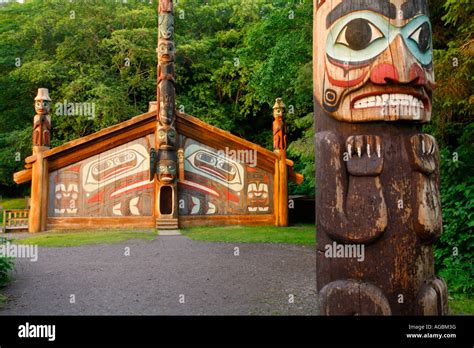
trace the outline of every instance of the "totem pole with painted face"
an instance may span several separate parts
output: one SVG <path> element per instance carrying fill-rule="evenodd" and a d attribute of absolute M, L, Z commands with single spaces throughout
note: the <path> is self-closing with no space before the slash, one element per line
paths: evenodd
<path fill-rule="evenodd" d="M 158 229 L 173 229 L 178 228 L 177 215 L 177 166 L 176 145 L 177 135 L 175 127 L 175 75 L 174 62 L 175 58 L 174 29 L 173 4 L 172 0 L 159 0 L 159 9 L 158 45 L 157 52 L 158 56 L 157 101 L 157 128 L 155 133 L 156 153 L 153 148 L 150 156 L 154 170 L 150 173 L 156 182 L 155 193 L 155 208 L 156 224 Z"/>
<path fill-rule="evenodd" d="M 273 144 L 274 150 L 282 151 L 286 151 L 287 146 L 286 141 L 286 127 L 284 118 L 285 106 L 281 98 L 277 98 L 273 107 L 273 114 L 274 118 L 273 125 Z"/>
<path fill-rule="evenodd" d="M 420 132 L 422 124 L 430 120 L 434 85 L 432 42 L 427 0 L 315 0 L 314 12 L 313 67 L 316 135 L 315 140 L 316 158 L 317 281 L 321 313 L 325 315 L 442 315 L 447 313 L 447 287 L 443 280 L 435 276 L 432 246 L 442 232 L 442 225 L 438 178 L 438 149 L 434 137 Z"/>
<path fill-rule="evenodd" d="M 34 100 L 35 100 L 35 113 L 33 124 L 33 129 L 32 140 L 33 146 L 50 147 L 51 118 L 49 114 L 51 106 L 51 98 L 50 100 L 48 89 L 44 88 L 39 88 L 38 93 Z"/>

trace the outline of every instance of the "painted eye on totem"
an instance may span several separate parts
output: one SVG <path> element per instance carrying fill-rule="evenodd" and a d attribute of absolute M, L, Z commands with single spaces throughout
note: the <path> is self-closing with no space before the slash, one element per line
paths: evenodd
<path fill-rule="evenodd" d="M 424 53 L 427 52 L 431 45 L 431 32 L 429 24 L 425 22 L 414 31 L 409 37 L 412 40 L 416 43 L 420 51 Z"/>
<path fill-rule="evenodd" d="M 341 31 L 337 38 L 336 43 L 344 45 L 355 51 L 359 51 L 367 48 L 370 44 L 379 39 L 385 37 L 372 23 L 365 19 L 361 18 L 357 18 L 349 22 Z"/>

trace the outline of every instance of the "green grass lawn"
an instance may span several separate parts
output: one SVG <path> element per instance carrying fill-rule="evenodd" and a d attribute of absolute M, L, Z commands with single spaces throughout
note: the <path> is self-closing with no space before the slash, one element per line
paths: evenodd
<path fill-rule="evenodd" d="M 449 306 L 452 312 L 452 314 L 457 315 L 474 315 L 474 297 L 467 296 L 463 295 L 455 295 L 454 294 L 453 299 L 449 300 Z"/>
<path fill-rule="evenodd" d="M 91 230 L 87 231 L 70 231 L 66 232 L 56 231 L 42 233 L 22 239 L 16 240 L 15 243 L 20 244 L 31 244 L 43 247 L 69 247 L 99 244 L 109 244 L 118 243 L 132 239 L 136 239 L 153 240 L 156 236 L 156 232 L 152 231 L 111 230 Z"/>
<path fill-rule="evenodd" d="M 5 197 L 1 198 L 0 196 L 0 207 L 2 207 L 0 210 L 0 224 L 3 223 L 3 210 L 6 209 L 25 209 L 26 205 L 26 200 L 24 197 L 18 198 L 7 198 Z"/>
<path fill-rule="evenodd" d="M 310 224 L 298 225 L 287 227 L 263 226 L 237 226 L 215 227 L 200 227 L 189 229 L 185 229 L 181 231 L 182 234 L 194 240 L 202 241 L 219 242 L 254 243 L 282 243 L 303 245 L 314 246 L 316 241 L 315 232 L 315 226 Z"/>

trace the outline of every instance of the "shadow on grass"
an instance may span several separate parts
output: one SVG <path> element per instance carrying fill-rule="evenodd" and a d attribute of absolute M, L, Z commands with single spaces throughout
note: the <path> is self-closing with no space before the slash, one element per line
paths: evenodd
<path fill-rule="evenodd" d="M 194 240 L 200 241 L 219 242 L 257 243 L 278 243 L 314 246 L 316 242 L 316 232 L 315 225 L 307 224 L 303 224 L 286 227 L 266 226 L 236 226 L 214 227 L 201 227 L 181 230 L 182 234 Z"/>

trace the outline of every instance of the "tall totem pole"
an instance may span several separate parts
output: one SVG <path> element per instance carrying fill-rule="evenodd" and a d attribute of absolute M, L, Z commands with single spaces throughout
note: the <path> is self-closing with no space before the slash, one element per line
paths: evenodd
<path fill-rule="evenodd" d="M 177 158 L 176 147 L 177 135 L 175 127 L 175 73 L 174 66 L 175 54 L 173 4 L 172 0 L 159 0 L 159 9 L 158 45 L 157 52 L 158 56 L 157 101 L 157 128 L 155 132 L 155 142 L 156 152 L 153 148 L 150 153 L 151 165 L 151 179 L 155 180 L 155 206 L 156 228 L 161 229 L 178 229 L 177 188 Z"/>
<path fill-rule="evenodd" d="M 317 186 L 316 213 L 318 239 L 317 248 L 317 287 L 319 294 L 321 315 L 442 315 L 447 313 L 447 287 L 443 280 L 435 276 L 432 245 L 442 234 L 441 210 L 438 183 L 438 149 L 434 137 L 420 132 L 421 124 L 430 121 L 434 83 L 431 27 L 426 0 L 314 0 L 314 45 L 313 56 L 316 138 L 316 182 Z"/>
<path fill-rule="evenodd" d="M 287 151 L 287 140 L 285 117 L 285 105 L 281 98 L 277 98 L 273 107 L 273 114 L 274 118 L 272 130 L 273 130 L 273 142 L 274 152 L 278 154 L 279 158 L 275 163 L 275 173 L 277 173 L 274 183 L 275 187 L 274 188 L 275 192 L 278 192 L 278 201 L 273 202 L 276 210 L 278 210 L 276 214 L 277 218 L 275 225 L 280 226 L 288 226 L 288 192 L 287 187 L 288 183 L 287 180 L 288 176 L 286 159 Z"/>
<path fill-rule="evenodd" d="M 39 88 L 35 101 L 35 115 L 33 121 L 32 144 L 32 154 L 31 158 L 32 170 L 32 178 L 30 207 L 29 218 L 29 232 L 34 233 L 46 230 L 47 213 L 48 179 L 48 161 L 43 158 L 43 153 L 50 148 L 51 133 L 51 118 L 49 114 L 51 107 L 51 101 L 48 89 L 44 88 Z"/>

